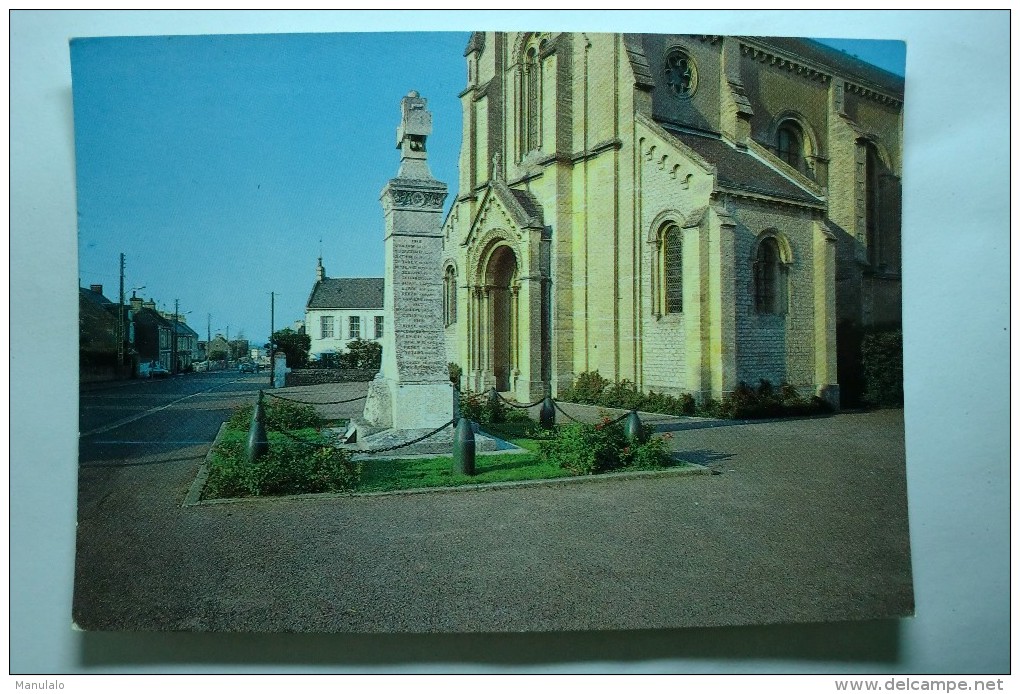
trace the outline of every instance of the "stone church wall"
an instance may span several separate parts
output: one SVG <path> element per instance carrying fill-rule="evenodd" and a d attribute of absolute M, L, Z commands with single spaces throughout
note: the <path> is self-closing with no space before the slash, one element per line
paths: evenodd
<path fill-rule="evenodd" d="M 737 382 L 743 381 L 754 387 L 763 378 L 777 386 L 785 382 L 794 385 L 806 396 L 813 394 L 815 341 L 814 286 L 814 223 L 808 212 L 790 207 L 783 208 L 742 200 L 733 212 L 736 220 L 736 256 L 735 273 L 737 282 L 736 333 Z M 760 314 L 755 307 L 754 259 L 760 233 L 774 229 L 786 239 L 792 251 L 792 263 L 788 270 L 787 303 L 785 314 Z"/>

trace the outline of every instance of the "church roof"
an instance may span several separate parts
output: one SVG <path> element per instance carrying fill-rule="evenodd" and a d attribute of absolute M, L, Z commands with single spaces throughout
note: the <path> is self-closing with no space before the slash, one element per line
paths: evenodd
<path fill-rule="evenodd" d="M 843 76 L 854 78 L 871 83 L 902 98 L 904 90 L 904 78 L 891 73 L 844 52 L 809 39 L 774 37 L 754 37 L 753 41 L 775 47 L 784 51 L 832 68 Z"/>
<path fill-rule="evenodd" d="M 543 212 L 541 206 L 530 192 L 526 190 L 510 188 L 508 186 L 507 190 L 510 194 L 523 213 L 523 217 L 517 220 L 522 227 L 537 226 L 542 226 Z"/>
<path fill-rule="evenodd" d="M 307 309 L 340 309 L 359 308 L 382 309 L 384 305 L 384 278 L 326 278 L 316 282 L 307 303 Z"/>
<path fill-rule="evenodd" d="M 853 56 L 810 39 L 778 37 L 753 37 L 743 36 L 738 38 L 745 43 L 762 49 L 775 51 L 777 55 L 784 55 L 791 60 L 809 63 L 816 69 L 836 74 L 880 89 L 902 100 L 904 91 L 904 79 Z M 636 86 L 643 89 L 652 89 L 655 84 L 645 46 L 645 34 L 623 34 L 624 43 L 635 77 Z M 706 39 L 711 37 L 690 35 L 674 35 Z"/>
<path fill-rule="evenodd" d="M 479 32 L 477 31 L 472 33 L 464 53 L 464 57 L 476 51 L 480 52 L 484 50 L 485 40 L 485 32 Z"/>
<path fill-rule="evenodd" d="M 820 199 L 745 150 L 738 149 L 720 138 L 696 134 L 671 128 L 667 124 L 662 127 L 672 136 L 688 147 L 703 159 L 715 166 L 719 186 L 805 203 L 822 204 Z"/>

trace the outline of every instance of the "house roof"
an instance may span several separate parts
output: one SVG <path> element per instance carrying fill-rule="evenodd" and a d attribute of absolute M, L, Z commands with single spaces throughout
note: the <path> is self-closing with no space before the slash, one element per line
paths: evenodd
<path fill-rule="evenodd" d="M 315 283 L 306 306 L 309 309 L 338 309 L 361 308 L 382 309 L 384 304 L 384 278 L 326 278 Z"/>
<path fill-rule="evenodd" d="M 134 312 L 134 321 L 146 324 L 154 324 L 169 330 L 172 322 L 166 319 L 156 311 L 150 308 L 143 307 L 139 310 Z"/>
<path fill-rule="evenodd" d="M 723 187 L 776 197 L 788 200 L 818 205 L 823 204 L 822 200 L 780 173 L 747 151 L 739 149 L 720 138 L 683 131 L 663 125 L 664 129 L 672 136 L 695 152 L 701 158 L 715 166 L 718 184 Z"/>
<path fill-rule="evenodd" d="M 195 330 L 182 321 L 178 321 L 176 324 L 176 333 L 179 335 L 187 335 L 192 336 L 197 338 L 198 334 Z"/>
<path fill-rule="evenodd" d="M 79 297 L 79 337 L 81 350 L 98 352 L 105 351 L 109 352 L 117 350 L 116 325 L 116 316 L 107 310 L 107 305 L 113 306 L 113 304 L 100 295 L 88 289 L 80 288 Z"/>
<path fill-rule="evenodd" d="M 87 300 L 94 305 L 106 308 L 115 304 L 102 294 L 87 288 L 79 287 L 80 297 Z"/>

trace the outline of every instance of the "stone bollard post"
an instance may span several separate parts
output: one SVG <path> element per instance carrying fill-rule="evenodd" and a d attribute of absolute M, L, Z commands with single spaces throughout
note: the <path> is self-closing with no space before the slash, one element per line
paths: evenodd
<path fill-rule="evenodd" d="M 643 443 L 642 426 L 641 421 L 636 410 L 632 410 L 626 419 L 625 424 L 625 433 L 628 440 L 632 443 Z"/>
<path fill-rule="evenodd" d="M 498 392 L 494 386 L 488 391 L 488 404 L 493 423 L 502 421 L 502 407 L 498 393 Z"/>
<path fill-rule="evenodd" d="M 255 406 L 247 440 L 246 451 L 248 461 L 253 463 L 261 456 L 266 454 L 269 448 L 265 423 L 263 400 L 263 393 L 260 389 L 258 401 Z"/>
<path fill-rule="evenodd" d="M 552 429 L 555 425 L 555 406 L 551 397 L 547 395 L 543 400 L 539 414 L 539 422 L 541 427 L 545 429 Z"/>
<path fill-rule="evenodd" d="M 453 474 L 474 475 L 475 471 L 475 458 L 476 448 L 473 424 L 466 418 L 460 418 L 455 428 L 453 443 L 452 470 Z"/>

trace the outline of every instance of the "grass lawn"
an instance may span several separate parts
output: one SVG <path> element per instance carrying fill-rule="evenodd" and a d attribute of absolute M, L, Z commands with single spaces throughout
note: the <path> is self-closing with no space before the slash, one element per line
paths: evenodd
<path fill-rule="evenodd" d="M 476 455 L 474 476 L 452 474 L 452 457 L 445 456 L 412 459 L 364 460 L 361 480 L 357 492 L 387 491 L 418 488 L 457 486 L 495 482 L 543 479 L 571 476 L 570 472 L 561 468 L 556 464 L 542 459 L 538 451 L 538 441 L 531 439 L 511 439 L 511 443 L 526 449 L 527 453 L 507 453 L 495 455 Z"/>
<path fill-rule="evenodd" d="M 319 430 L 311 427 L 292 430 L 285 434 L 269 430 L 270 456 L 261 459 L 253 466 L 243 457 L 248 431 L 227 427 L 210 457 L 210 477 L 206 485 L 205 498 L 315 492 L 320 491 L 345 490 L 354 493 L 380 492 L 424 488 L 449 487 L 501 482 L 550 479 L 574 476 L 573 472 L 560 466 L 559 461 L 544 460 L 540 452 L 542 440 L 551 437 L 533 422 L 508 423 L 483 425 L 483 431 L 518 446 L 523 452 L 490 455 L 476 454 L 474 476 L 453 474 L 451 456 L 403 459 L 374 459 L 355 462 L 335 451 L 347 463 L 339 463 L 340 467 L 322 468 L 326 463 L 317 457 L 323 449 L 317 446 L 302 446 L 301 441 L 316 443 L 323 441 Z M 322 474 L 350 474 L 346 487 L 309 487 L 309 483 L 322 482 Z M 654 469 L 688 467 L 686 462 L 670 458 Z M 618 471 L 642 469 L 628 466 Z M 354 470 L 360 466 L 360 475 Z"/>
<path fill-rule="evenodd" d="M 446 456 L 412 459 L 364 460 L 362 476 L 356 492 L 372 492 L 435 487 L 447 487 L 511 481 L 551 479 L 574 476 L 569 470 L 561 468 L 557 462 L 544 460 L 539 451 L 542 433 L 532 422 L 482 425 L 483 431 L 525 449 L 526 453 L 506 453 L 494 455 L 476 454 L 474 476 L 452 474 L 452 457 Z M 686 467 L 688 463 L 680 461 L 668 467 Z"/>

